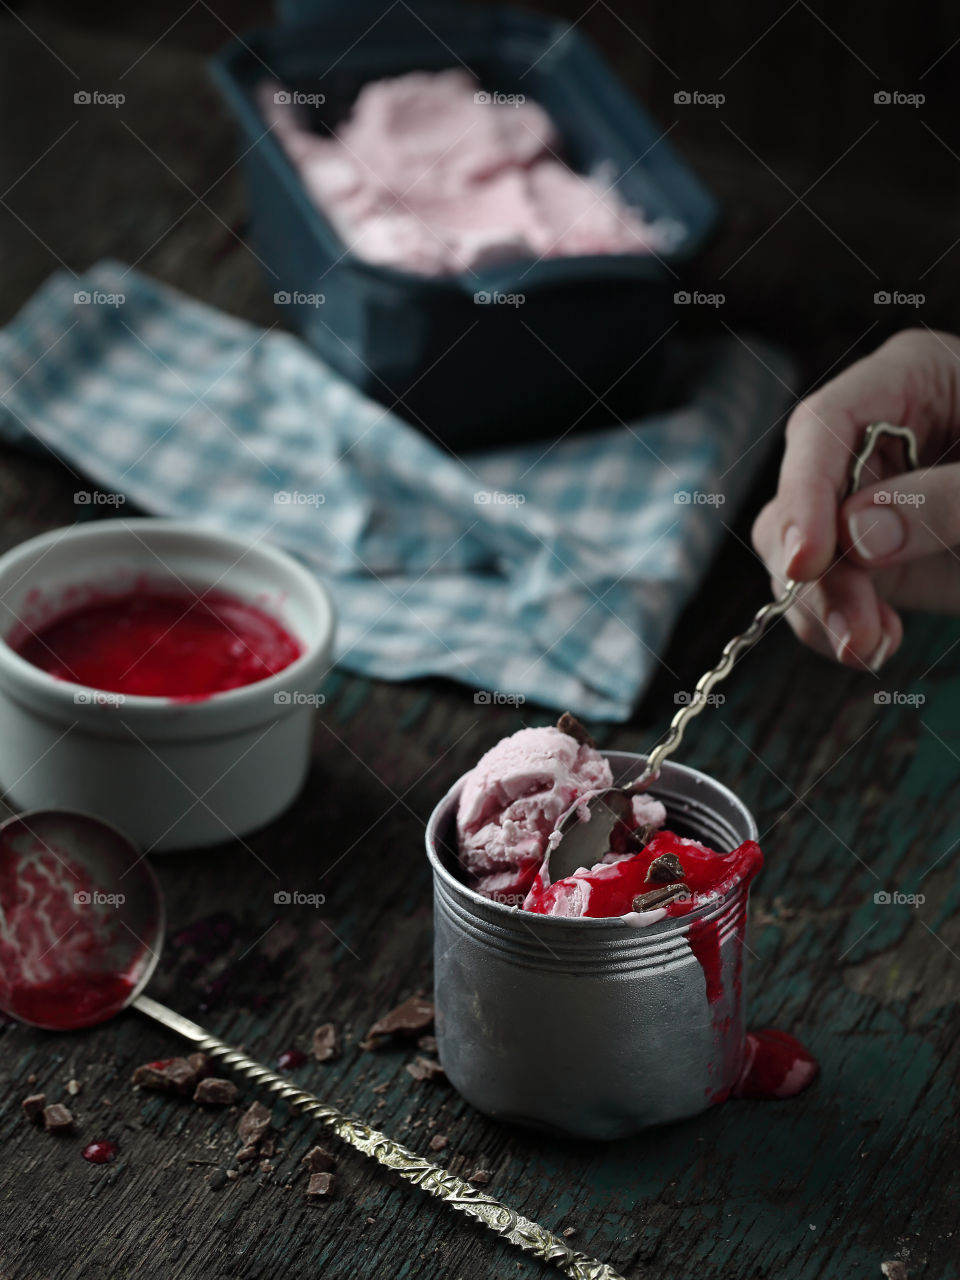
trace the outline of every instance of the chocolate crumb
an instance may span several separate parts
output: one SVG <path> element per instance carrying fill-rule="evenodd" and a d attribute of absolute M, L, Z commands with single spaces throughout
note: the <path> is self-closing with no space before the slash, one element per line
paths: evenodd
<path fill-rule="evenodd" d="M 228 1180 L 232 1181 L 237 1180 L 240 1176 L 240 1171 L 232 1168 L 225 1171 L 225 1175 Z"/>
<path fill-rule="evenodd" d="M 132 1076 L 132 1083 L 148 1089 L 171 1093 L 190 1094 L 195 1087 L 197 1076 L 196 1070 L 186 1058 L 173 1058 L 164 1062 L 147 1063 L 137 1067 Z"/>
<path fill-rule="evenodd" d="M 73 1128 L 74 1120 L 72 1114 L 64 1104 L 54 1103 L 44 1108 L 43 1113 L 44 1124 L 46 1129 L 52 1132 L 64 1132 Z"/>
<path fill-rule="evenodd" d="M 576 1234 L 576 1229 L 572 1227 L 568 1227 L 563 1230 L 562 1235 L 566 1238 L 570 1238 Z"/>
<path fill-rule="evenodd" d="M 27 1083 L 32 1086 L 36 1083 L 38 1077 L 34 1073 L 30 1073 L 27 1078 Z"/>
<path fill-rule="evenodd" d="M 237 1152 L 235 1158 L 238 1163 L 244 1163 L 257 1158 L 258 1154 L 257 1145 L 249 1144 L 240 1148 Z"/>
<path fill-rule="evenodd" d="M 259 1170 L 263 1173 L 269 1173 L 273 1171 L 274 1166 L 271 1160 L 267 1158 L 262 1158 L 259 1163 Z"/>
<path fill-rule="evenodd" d="M 445 1072 L 439 1061 L 419 1056 L 405 1066 L 406 1071 L 417 1081 L 431 1081 L 445 1078 Z"/>
<path fill-rule="evenodd" d="M 24 1114 L 27 1119 L 32 1122 L 38 1122 L 42 1119 L 44 1108 L 46 1103 L 46 1099 L 43 1093 L 29 1095 L 21 1101 L 21 1106 Z"/>
<path fill-rule="evenodd" d="M 680 897 L 689 895 L 689 888 L 683 882 L 665 885 L 636 896 L 633 901 L 632 906 L 633 911 L 640 912 L 667 905 Z"/>
<path fill-rule="evenodd" d="M 898 1259 L 892 1259 L 881 1262 L 881 1271 L 888 1280 L 907 1280 L 907 1271 L 904 1263 Z"/>
<path fill-rule="evenodd" d="M 646 876 L 646 883 L 663 884 L 684 880 L 685 876 L 685 871 L 677 855 L 669 852 L 656 857 L 651 863 Z"/>
<path fill-rule="evenodd" d="M 570 712 L 564 712 L 560 717 L 556 726 L 559 730 L 572 738 L 580 744 L 596 749 L 596 741 L 579 721 Z"/>
<path fill-rule="evenodd" d="M 328 1197 L 332 1194 L 334 1185 L 334 1175 L 329 1172 L 319 1172 L 311 1175 L 305 1194 L 307 1198 L 315 1199 Z"/>
<path fill-rule="evenodd" d="M 76 1096 L 80 1090 L 80 1083 L 75 1079 L 69 1079 L 65 1085 L 66 1091 L 70 1096 Z"/>
<path fill-rule="evenodd" d="M 376 1219 L 372 1217 L 366 1217 L 366 1223 L 370 1225 L 374 1225 L 376 1223 Z"/>
<path fill-rule="evenodd" d="M 335 1168 L 335 1162 L 333 1157 L 323 1148 L 318 1145 L 314 1147 L 303 1156 L 301 1163 L 307 1165 L 310 1174 L 332 1172 Z"/>
<path fill-rule="evenodd" d="M 341 1052 L 341 1045 L 339 1032 L 331 1021 L 316 1028 L 313 1033 L 312 1046 L 314 1058 L 319 1062 L 330 1061 L 339 1057 Z"/>
<path fill-rule="evenodd" d="M 467 1181 L 476 1185 L 485 1185 L 489 1183 L 491 1179 L 489 1171 L 482 1169 L 477 1169 L 473 1174 L 468 1177 Z"/>
<path fill-rule="evenodd" d="M 200 1052 L 195 1052 L 187 1056 L 187 1061 L 193 1070 L 196 1078 L 198 1082 L 210 1074 L 212 1063 L 210 1057 L 206 1053 Z"/>
<path fill-rule="evenodd" d="M 377 1048 L 383 1039 L 396 1035 L 410 1037 L 417 1037 L 432 1030 L 435 1012 L 433 1003 L 425 997 L 414 995 L 373 1024 L 361 1046 L 365 1048 Z"/>
<path fill-rule="evenodd" d="M 437 1134 L 430 1138 L 429 1149 L 432 1151 L 438 1152 L 443 1150 L 448 1146 L 449 1140 L 447 1136 L 441 1134 Z"/>
<path fill-rule="evenodd" d="M 436 1037 L 432 1035 L 423 1035 L 417 1042 L 417 1047 L 425 1053 L 436 1055 L 438 1047 Z"/>
<path fill-rule="evenodd" d="M 197 1103 L 213 1105 L 229 1105 L 235 1102 L 240 1094 L 237 1087 L 232 1081 L 211 1076 L 201 1079 L 197 1085 L 192 1099 Z"/>
<path fill-rule="evenodd" d="M 216 1191 L 222 1189 L 227 1183 L 228 1177 L 225 1171 L 218 1169 L 209 1175 L 207 1182 L 210 1189 Z"/>
<path fill-rule="evenodd" d="M 372 1087 L 371 1091 L 376 1094 L 382 1094 L 388 1091 L 389 1086 L 389 1082 L 384 1082 Z"/>
<path fill-rule="evenodd" d="M 257 1144 L 264 1136 L 272 1121 L 272 1112 L 261 1103 L 255 1100 L 241 1118 L 239 1122 L 237 1132 L 245 1145 Z"/>

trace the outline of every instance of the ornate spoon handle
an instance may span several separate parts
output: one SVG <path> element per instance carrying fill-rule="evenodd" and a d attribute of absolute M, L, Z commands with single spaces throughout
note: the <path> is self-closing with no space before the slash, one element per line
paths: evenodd
<path fill-rule="evenodd" d="M 143 994 L 135 999 L 132 1006 L 195 1044 L 197 1048 L 301 1112 L 313 1116 L 346 1143 L 457 1210 L 472 1217 L 519 1248 L 542 1261 L 550 1262 L 575 1280 L 624 1280 L 613 1268 L 569 1247 L 562 1239 L 485 1194 L 471 1184 L 432 1163 L 363 1122 L 316 1098 L 207 1032 L 203 1028 Z"/>
<path fill-rule="evenodd" d="M 760 608 L 745 631 L 733 638 L 726 644 L 716 665 L 700 677 L 690 701 L 676 713 L 662 742 L 650 751 L 644 772 L 626 791 L 642 791 L 657 774 L 663 762 L 681 744 L 687 724 L 707 707 L 707 696 L 714 686 L 729 674 L 741 654 L 754 645 L 772 621 L 784 614 L 794 603 L 804 584 L 788 578 L 783 593 L 775 600 Z M 861 484 L 864 468 L 882 435 L 903 439 L 910 466 L 916 470 L 919 464 L 916 438 L 911 428 L 880 422 L 867 426 L 860 450 L 854 457 L 850 474 L 849 493 L 857 491 Z"/>

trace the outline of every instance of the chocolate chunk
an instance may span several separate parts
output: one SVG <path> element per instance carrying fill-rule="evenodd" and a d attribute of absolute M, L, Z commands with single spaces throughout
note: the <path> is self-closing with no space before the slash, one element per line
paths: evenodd
<path fill-rule="evenodd" d="M 907 1271 L 904 1263 L 898 1259 L 894 1259 L 881 1262 L 881 1270 L 884 1276 L 889 1280 L 907 1280 Z"/>
<path fill-rule="evenodd" d="M 570 712 L 564 712 L 559 719 L 556 726 L 559 730 L 572 738 L 580 744 L 596 749 L 596 741 L 579 721 Z"/>
<path fill-rule="evenodd" d="M 650 883 L 661 884 L 679 881 L 685 879 L 685 871 L 677 855 L 673 853 L 666 853 L 654 859 L 651 863 L 646 876 L 646 881 Z"/>
<path fill-rule="evenodd" d="M 324 1062 L 339 1058 L 341 1051 L 340 1033 L 331 1021 L 316 1028 L 313 1033 L 312 1042 L 313 1057 L 319 1062 Z"/>
<path fill-rule="evenodd" d="M 466 1181 L 476 1185 L 485 1185 L 489 1183 L 491 1179 L 489 1171 L 482 1169 L 477 1169 Z"/>
<path fill-rule="evenodd" d="M 256 1146 L 264 1136 L 271 1123 L 272 1117 L 272 1112 L 259 1102 L 255 1100 L 241 1118 L 238 1125 L 238 1134 L 245 1146 Z"/>
<path fill-rule="evenodd" d="M 207 1077 L 200 1080 L 194 1092 L 193 1099 L 196 1103 L 215 1105 L 229 1105 L 235 1102 L 240 1093 L 237 1087 L 231 1080 L 214 1077 Z"/>
<path fill-rule="evenodd" d="M 431 1035 L 424 1035 L 417 1040 L 417 1047 L 427 1054 L 437 1054 L 437 1041 L 435 1036 Z"/>
<path fill-rule="evenodd" d="M 406 1071 L 417 1081 L 431 1081 L 445 1078 L 445 1072 L 439 1061 L 419 1056 L 405 1066 Z"/>
<path fill-rule="evenodd" d="M 449 1140 L 447 1136 L 439 1134 L 435 1134 L 430 1140 L 429 1145 L 429 1150 L 438 1152 L 443 1150 L 448 1146 Z"/>
<path fill-rule="evenodd" d="M 41 1120 L 46 1102 L 45 1095 L 41 1093 L 29 1095 L 21 1101 L 21 1106 L 25 1117 L 32 1122 L 37 1122 Z"/>
<path fill-rule="evenodd" d="M 187 1060 L 194 1072 L 197 1083 L 210 1074 L 212 1067 L 212 1061 L 206 1053 L 200 1052 L 196 1052 L 188 1055 Z"/>
<path fill-rule="evenodd" d="M 335 1165 L 334 1159 L 326 1150 L 319 1146 L 315 1146 L 305 1154 L 301 1162 L 307 1166 L 311 1174 L 333 1172 Z"/>
<path fill-rule="evenodd" d="M 148 1089 L 171 1093 L 191 1094 L 197 1082 L 197 1071 L 186 1058 L 173 1058 L 165 1061 L 157 1061 L 141 1065 L 133 1072 L 132 1083 Z"/>
<path fill-rule="evenodd" d="M 435 1012 L 433 1003 L 424 997 L 415 994 L 372 1025 L 364 1042 L 364 1047 L 377 1048 L 381 1038 L 397 1035 L 411 1037 L 416 1037 L 432 1030 Z"/>
<path fill-rule="evenodd" d="M 631 909 L 636 912 L 641 912 L 664 906 L 679 898 L 689 896 L 689 889 L 684 883 L 675 883 L 666 885 L 635 897 Z"/>
<path fill-rule="evenodd" d="M 318 1172 L 311 1175 L 305 1194 L 307 1198 L 315 1199 L 328 1197 L 332 1194 L 334 1186 L 334 1175 L 330 1172 Z"/>
<path fill-rule="evenodd" d="M 54 1132 L 64 1132 L 73 1128 L 74 1121 L 73 1116 L 67 1107 L 58 1103 L 45 1107 L 43 1111 L 44 1124 L 47 1130 Z"/>

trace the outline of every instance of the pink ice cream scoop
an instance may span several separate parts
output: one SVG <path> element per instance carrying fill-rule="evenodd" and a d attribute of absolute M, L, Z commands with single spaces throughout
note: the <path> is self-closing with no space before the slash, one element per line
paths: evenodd
<path fill-rule="evenodd" d="M 458 807 L 457 830 L 460 861 L 475 890 L 501 900 L 515 900 L 519 906 L 542 864 L 550 835 L 563 815 L 573 804 L 594 790 L 612 785 L 611 766 L 597 749 L 554 727 L 523 729 L 493 746 L 465 778 Z M 661 826 L 666 817 L 664 806 L 646 795 L 634 798 L 634 815 L 638 825 Z"/>

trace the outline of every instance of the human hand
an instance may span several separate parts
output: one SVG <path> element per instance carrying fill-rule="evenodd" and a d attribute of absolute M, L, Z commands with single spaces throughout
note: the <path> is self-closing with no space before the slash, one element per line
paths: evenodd
<path fill-rule="evenodd" d="M 775 594 L 780 594 L 788 576 L 809 584 L 786 617 L 799 638 L 817 651 L 854 667 L 876 670 L 900 646 L 903 630 L 898 608 L 960 612 L 960 338 L 924 329 L 899 333 L 801 402 L 790 416 L 777 494 L 762 510 L 753 527 L 753 543 L 769 569 Z M 867 426 L 877 420 L 911 427 L 915 433 L 922 467 L 905 473 L 900 440 L 883 438 L 865 470 L 863 488 L 846 498 L 850 468 Z"/>

